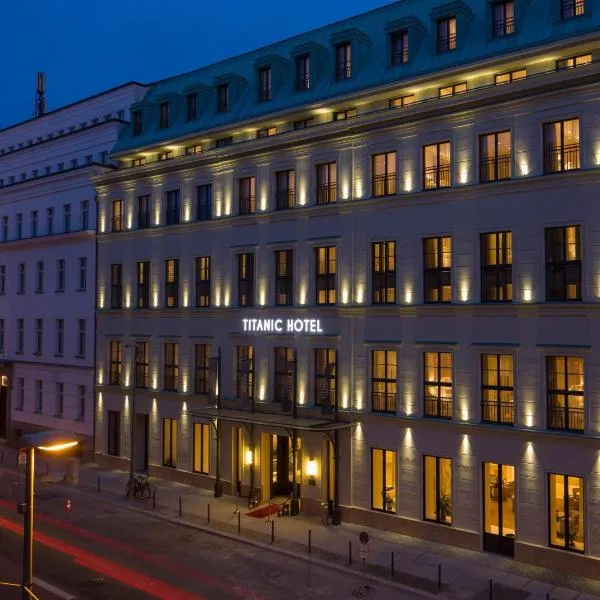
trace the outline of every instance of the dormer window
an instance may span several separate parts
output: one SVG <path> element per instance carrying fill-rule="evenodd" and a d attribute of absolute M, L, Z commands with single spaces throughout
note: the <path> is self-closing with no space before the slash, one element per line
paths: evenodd
<path fill-rule="evenodd" d="M 310 78 L 310 55 L 303 55 L 296 58 L 296 91 L 302 91 L 310 89 L 311 85 Z"/>
<path fill-rule="evenodd" d="M 272 72 L 271 67 L 266 67 L 259 70 L 259 101 L 262 102 L 270 101 L 272 98 Z"/>
<path fill-rule="evenodd" d="M 449 96 L 453 96 L 458 94 L 462 94 L 467 92 L 467 85 L 466 81 L 461 83 L 454 84 L 440 88 L 439 89 L 439 96 L 440 98 Z"/>
<path fill-rule="evenodd" d="M 571 69 L 591 64 L 592 60 L 592 54 L 585 54 L 577 56 L 564 59 L 558 60 L 556 64 L 557 66 L 557 70 Z"/>
<path fill-rule="evenodd" d="M 133 110 L 133 135 L 136 136 L 142 133 L 142 110 Z"/>
<path fill-rule="evenodd" d="M 494 16 L 493 33 L 495 38 L 504 37 L 515 33 L 514 6 L 514 0 L 506 0 L 496 3 L 493 8 L 494 10 Z"/>
<path fill-rule="evenodd" d="M 187 95 L 186 98 L 186 107 L 187 121 L 195 121 L 197 118 L 197 93 L 195 92 Z"/>
<path fill-rule="evenodd" d="M 584 15 L 585 13 L 585 0 L 561 0 L 561 11 L 563 19 Z"/>
<path fill-rule="evenodd" d="M 169 102 L 164 102 L 160 104 L 160 116 L 159 125 L 161 129 L 168 128 L 169 124 Z"/>
<path fill-rule="evenodd" d="M 272 136 L 277 134 L 277 128 L 275 127 L 267 127 L 269 128 L 265 128 L 257 130 L 257 138 L 263 138 Z"/>
<path fill-rule="evenodd" d="M 408 32 L 406 31 L 391 33 L 391 65 L 394 66 L 404 64 L 408 62 Z"/>
<path fill-rule="evenodd" d="M 439 20 L 437 24 L 438 40 L 437 48 L 439 53 L 445 53 L 456 49 L 456 18 L 453 16 Z"/>
<path fill-rule="evenodd" d="M 344 42 L 336 46 L 336 79 L 339 81 L 350 79 L 352 74 L 351 65 L 351 42 Z"/>
<path fill-rule="evenodd" d="M 217 109 L 219 113 L 228 112 L 229 108 L 229 84 L 222 84 L 218 86 L 217 94 L 218 96 L 217 100 L 218 104 Z"/>

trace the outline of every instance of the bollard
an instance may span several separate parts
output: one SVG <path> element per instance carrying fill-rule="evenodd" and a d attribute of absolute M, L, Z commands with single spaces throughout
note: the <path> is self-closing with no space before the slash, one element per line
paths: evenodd
<path fill-rule="evenodd" d="M 308 552 L 310 555 L 311 551 L 311 529 L 309 529 L 308 532 Z"/>
<path fill-rule="evenodd" d="M 493 581 L 491 578 L 489 581 L 489 600 L 493 600 Z"/>
<path fill-rule="evenodd" d="M 179 496 L 179 517 L 182 517 L 182 498 L 183 497 Z"/>
<path fill-rule="evenodd" d="M 271 543 L 274 543 L 275 539 L 274 534 L 274 520 L 271 520 Z"/>
<path fill-rule="evenodd" d="M 100 493 L 101 491 L 101 478 L 99 475 L 97 478 L 97 493 Z"/>
<path fill-rule="evenodd" d="M 439 564 L 438 565 L 438 591 L 440 591 L 442 587 L 442 567 L 441 563 Z"/>
<path fill-rule="evenodd" d="M 237 533 L 240 534 L 241 532 L 241 511 L 238 510 L 237 515 Z"/>
<path fill-rule="evenodd" d="M 152 493 L 152 502 L 153 510 L 156 510 L 156 490 L 154 489 Z"/>
<path fill-rule="evenodd" d="M 391 577 L 394 577 L 394 553 L 392 550 L 391 555 L 391 565 L 390 563 L 391 571 Z"/>
<path fill-rule="evenodd" d="M 349 563 L 347 564 L 352 565 L 352 543 L 350 539 L 349 543 L 348 558 Z"/>
<path fill-rule="evenodd" d="M 210 503 L 208 503 L 207 506 L 207 524 L 210 524 Z"/>

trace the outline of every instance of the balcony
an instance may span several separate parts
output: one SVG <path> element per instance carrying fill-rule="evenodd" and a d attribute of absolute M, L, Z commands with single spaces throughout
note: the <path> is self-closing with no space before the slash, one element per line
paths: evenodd
<path fill-rule="evenodd" d="M 584 432 L 584 409 L 561 406 L 548 406 L 548 428 L 553 429 Z"/>
<path fill-rule="evenodd" d="M 121 370 L 120 365 L 113 365 L 110 370 L 109 377 L 109 385 L 121 385 Z"/>
<path fill-rule="evenodd" d="M 256 201 L 254 195 L 250 195 L 248 196 L 240 196 L 239 201 L 239 214 L 242 215 L 254 214 L 256 211 Z"/>
<path fill-rule="evenodd" d="M 480 179 L 481 183 L 491 182 L 510 179 L 511 177 L 511 156 L 508 155 L 489 158 L 483 158 L 480 165 Z"/>
<path fill-rule="evenodd" d="M 444 53 L 456 49 L 456 34 L 452 34 L 447 36 L 440 36 L 438 40 L 438 53 Z"/>
<path fill-rule="evenodd" d="M 372 412 L 378 412 L 396 414 L 396 393 L 372 393 Z"/>
<path fill-rule="evenodd" d="M 164 379 L 164 387 L 163 385 L 165 391 L 170 391 L 174 392 L 178 391 L 178 375 L 165 374 Z"/>
<path fill-rule="evenodd" d="M 295 197 L 295 193 L 294 189 L 285 189 L 276 191 L 276 210 L 282 210 L 289 209 L 294 207 Z"/>
<path fill-rule="evenodd" d="M 510 17 L 505 19 L 500 19 L 495 22 L 494 30 L 494 34 L 496 38 L 507 36 L 515 33 L 514 17 Z"/>
<path fill-rule="evenodd" d="M 317 192 L 316 196 L 317 204 L 318 205 L 328 204 L 336 202 L 337 196 L 337 187 L 336 183 L 317 185 Z"/>
<path fill-rule="evenodd" d="M 351 78 L 351 62 L 350 61 L 342 63 L 337 65 L 336 76 L 337 80 L 347 80 Z"/>
<path fill-rule="evenodd" d="M 396 195 L 396 172 L 383 175 L 377 175 L 373 177 L 372 186 L 372 196 L 375 197 Z"/>
<path fill-rule="evenodd" d="M 453 400 L 449 399 L 434 397 L 425 397 L 425 416 L 430 417 L 446 419 L 451 419 L 453 415 Z"/>
<path fill-rule="evenodd" d="M 391 59 L 391 65 L 395 66 L 407 63 L 408 61 L 408 47 L 404 47 L 402 48 L 397 48 L 392 50 Z"/>
<path fill-rule="evenodd" d="M 544 171 L 546 174 L 551 173 L 556 173 L 566 171 L 575 170 L 580 168 L 580 148 L 578 143 L 569 145 L 547 148 L 544 153 Z"/>
<path fill-rule="evenodd" d="M 514 425 L 514 402 L 482 401 L 482 422 L 487 423 L 494 423 L 506 425 Z"/>
<path fill-rule="evenodd" d="M 424 171 L 424 189 L 426 190 L 450 187 L 450 181 L 451 165 L 444 165 L 442 166 L 427 167 Z"/>
<path fill-rule="evenodd" d="M 113 216 L 111 219 L 111 231 L 114 232 L 122 232 L 124 229 L 124 221 L 123 217 L 119 216 Z"/>

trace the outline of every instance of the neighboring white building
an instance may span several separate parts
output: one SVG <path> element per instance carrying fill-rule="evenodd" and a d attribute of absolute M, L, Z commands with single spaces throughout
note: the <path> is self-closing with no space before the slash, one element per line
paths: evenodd
<path fill-rule="evenodd" d="M 96 253 L 96 211 L 95 192 L 90 177 L 113 169 L 108 156 L 120 131 L 129 120 L 129 106 L 144 94 L 144 85 L 129 83 L 0 131 L 0 366 L 3 384 L 0 397 L 0 438 L 17 439 L 23 430 L 64 429 L 74 431 L 85 438 L 84 451 L 89 453 L 93 431 L 94 312 Z"/>

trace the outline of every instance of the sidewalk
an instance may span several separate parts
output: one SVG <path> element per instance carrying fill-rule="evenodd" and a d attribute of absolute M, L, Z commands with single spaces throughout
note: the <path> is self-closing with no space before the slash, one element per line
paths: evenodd
<path fill-rule="evenodd" d="M 370 529 L 368 555 L 364 567 L 361 563 L 359 534 L 365 527 L 349 524 L 325 527 L 319 517 L 291 516 L 267 518 L 248 517 L 246 499 L 227 496 L 215 499 L 212 491 L 152 478 L 157 488 L 155 509 L 152 499 L 133 502 L 126 500 L 124 489 L 129 476 L 128 472 L 107 470 L 92 464 L 81 466 L 79 488 L 82 492 L 97 494 L 106 500 L 135 506 L 139 510 L 154 512 L 157 516 L 176 520 L 216 533 L 240 537 L 250 543 L 270 544 L 274 535 L 273 549 L 296 554 L 305 559 L 309 556 L 308 547 L 310 529 L 311 545 L 310 559 L 359 570 L 363 567 L 366 573 L 405 585 L 441 598 L 461 600 L 490 600 L 490 581 L 492 581 L 492 600 L 598 600 L 600 596 L 600 581 L 579 578 L 520 563 L 508 558 L 491 554 L 474 552 L 406 536 Z M 5 448 L 3 466 L 15 469 L 16 458 Z M 38 472 L 53 481 L 52 471 L 47 477 L 43 459 L 38 462 Z M 440 569 L 442 586 L 440 591 L 438 579 Z"/>

